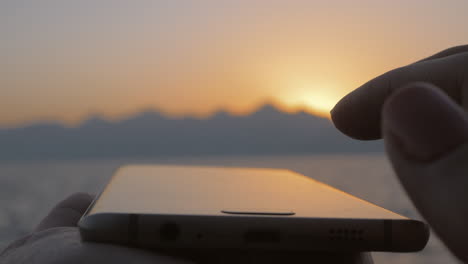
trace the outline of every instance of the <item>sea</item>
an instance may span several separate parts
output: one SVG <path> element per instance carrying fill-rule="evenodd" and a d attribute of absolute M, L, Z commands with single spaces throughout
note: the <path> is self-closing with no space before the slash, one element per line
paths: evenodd
<path fill-rule="evenodd" d="M 237 166 L 245 167 L 284 168 L 293 170 L 345 191 L 351 194 L 411 218 L 421 219 L 400 185 L 392 170 L 391 166 L 384 154 L 347 155 L 300 155 L 246 156 L 163 157 L 138 159 L 136 158 L 120 159 L 40 161 L 24 161 L 0 162 L 0 249 L 12 241 L 30 232 L 57 202 L 75 192 L 98 193 L 108 181 L 115 170 L 120 166 L 126 164 L 169 164 L 192 165 Z M 415 253 L 386 253 L 376 252 L 372 253 L 375 263 L 426 263 L 459 263 L 439 240 L 435 234 L 431 231 L 431 237 L 427 246 L 423 251 Z"/>

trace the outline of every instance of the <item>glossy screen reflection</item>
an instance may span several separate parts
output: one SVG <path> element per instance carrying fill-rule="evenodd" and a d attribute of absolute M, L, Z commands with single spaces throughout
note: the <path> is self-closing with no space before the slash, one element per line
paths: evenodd
<path fill-rule="evenodd" d="M 125 166 L 118 170 L 102 193 L 89 214 L 106 213 L 162 214 L 173 215 L 225 215 L 222 210 L 232 210 L 266 212 L 295 212 L 290 217 L 343 218 L 382 219 L 406 219 L 406 218 L 299 174 L 288 170 L 241 168 L 204 167 L 190 166 Z"/>

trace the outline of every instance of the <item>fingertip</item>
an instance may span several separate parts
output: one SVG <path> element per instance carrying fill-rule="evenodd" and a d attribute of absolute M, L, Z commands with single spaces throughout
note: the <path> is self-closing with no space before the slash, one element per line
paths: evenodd
<path fill-rule="evenodd" d="M 93 200 L 95 196 L 91 194 L 83 192 L 78 192 L 69 196 L 65 199 L 62 201 L 58 203 L 56 207 L 72 208 L 77 211 L 81 213 L 84 213 Z"/>
<path fill-rule="evenodd" d="M 50 228 L 59 227 L 76 226 L 78 221 L 85 212 L 92 202 L 95 196 L 87 193 L 76 193 L 71 195 L 62 201 L 58 203 L 40 223 L 35 230 L 37 232 L 45 230 Z"/>
<path fill-rule="evenodd" d="M 358 89 L 343 97 L 334 107 L 330 112 L 332 122 L 339 131 L 352 138 L 360 140 L 373 140 L 381 138 L 380 130 L 380 113 L 379 108 L 367 102 L 358 102 L 361 97 L 359 89 Z"/>

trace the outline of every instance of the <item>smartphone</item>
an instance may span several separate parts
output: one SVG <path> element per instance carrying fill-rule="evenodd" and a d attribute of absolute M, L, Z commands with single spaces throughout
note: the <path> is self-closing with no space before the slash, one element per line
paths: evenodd
<path fill-rule="evenodd" d="M 107 185 L 79 221 L 80 233 L 84 241 L 107 242 L 146 248 L 171 249 L 216 249 L 314 251 L 372 251 L 405 252 L 419 251 L 425 247 L 429 237 L 428 227 L 425 223 L 405 217 L 358 198 L 320 182 L 292 171 L 279 169 L 206 167 L 200 166 L 176 166 L 130 165 L 118 169 Z"/>

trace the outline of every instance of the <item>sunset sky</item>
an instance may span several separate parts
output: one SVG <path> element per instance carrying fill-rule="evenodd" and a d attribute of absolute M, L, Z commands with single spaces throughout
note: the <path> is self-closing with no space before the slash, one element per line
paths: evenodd
<path fill-rule="evenodd" d="M 273 101 L 290 111 L 299 107 L 326 114 L 341 97 L 369 79 L 388 70 L 414 61 L 446 48 L 468 43 L 468 0 L 428 0 L 406 1 L 400 0 L 332 1 L 254 0 L 244 1 L 134 0 L 130 1 L 110 0 L 50 1 L 2 0 L 0 4 L 0 126 L 15 126 L 40 120 L 55 120 L 75 125 L 90 115 L 97 114 L 109 119 L 119 119 L 145 109 L 154 109 L 176 116 L 185 115 L 206 116 L 219 108 L 240 114 L 248 112 L 264 102 Z"/>

